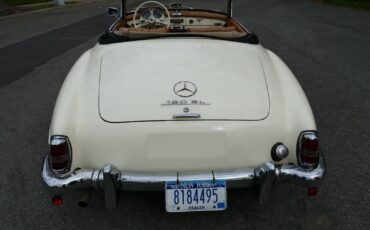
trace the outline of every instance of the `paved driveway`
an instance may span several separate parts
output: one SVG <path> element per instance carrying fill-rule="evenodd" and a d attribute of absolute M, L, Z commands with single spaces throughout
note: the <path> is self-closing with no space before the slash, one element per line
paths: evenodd
<path fill-rule="evenodd" d="M 58 208 L 52 207 L 40 177 L 41 160 L 47 149 L 47 137 L 52 111 L 58 91 L 68 70 L 81 53 L 95 44 L 99 33 L 104 31 L 112 20 L 103 14 L 103 9 L 108 3 L 101 3 L 77 10 L 68 11 L 68 21 L 57 26 L 50 25 L 48 16 L 17 16 L 12 23 L 4 23 L 4 19 L 0 19 L 0 31 L 16 38 L 12 42 L 0 36 L 0 195 L 0 225 L 2 229 L 145 229 L 248 229 L 370 229 L 370 201 L 370 153 L 370 100 L 370 12 L 334 7 L 307 0 L 235 0 L 235 15 L 245 25 L 258 34 L 263 45 L 275 52 L 286 61 L 296 75 L 311 102 L 320 132 L 321 144 L 328 160 L 328 175 L 318 197 L 307 199 L 305 190 L 292 185 L 275 187 L 270 204 L 261 206 L 254 200 L 254 190 L 233 190 L 228 193 L 229 208 L 225 212 L 207 213 L 167 214 L 164 209 L 164 195 L 160 193 L 123 193 L 118 209 L 111 211 L 105 209 L 102 194 L 94 193 L 90 207 L 83 209 L 76 206 L 77 195 L 67 198 L 64 205 Z M 23 24 L 34 18 L 35 26 L 31 26 L 31 32 L 20 33 Z M 61 18 L 67 12 L 55 11 Z M 20 26 L 16 32 L 11 25 Z M 44 30 L 46 24 L 51 28 Z"/>

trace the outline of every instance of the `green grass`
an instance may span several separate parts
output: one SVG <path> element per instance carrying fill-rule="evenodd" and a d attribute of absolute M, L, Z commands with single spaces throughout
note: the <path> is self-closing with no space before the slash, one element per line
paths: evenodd
<path fill-rule="evenodd" d="M 49 2 L 52 0 L 6 0 L 6 3 L 11 6 L 13 6 L 27 4 L 39 3 L 44 2 Z"/>
<path fill-rule="evenodd" d="M 323 0 L 324 3 L 332 4 L 342 6 L 355 8 L 367 10 L 370 10 L 370 0 Z"/>

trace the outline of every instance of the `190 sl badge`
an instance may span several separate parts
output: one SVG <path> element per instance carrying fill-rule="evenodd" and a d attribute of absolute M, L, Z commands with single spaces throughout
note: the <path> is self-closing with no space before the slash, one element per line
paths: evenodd
<path fill-rule="evenodd" d="M 202 100 L 167 100 L 166 102 L 161 104 L 163 106 L 177 106 L 194 105 L 211 105 L 211 104 Z"/>

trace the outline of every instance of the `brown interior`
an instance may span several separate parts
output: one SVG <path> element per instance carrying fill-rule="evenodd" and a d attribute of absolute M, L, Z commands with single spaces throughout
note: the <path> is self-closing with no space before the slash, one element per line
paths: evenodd
<path fill-rule="evenodd" d="M 218 36 L 230 38 L 234 38 L 244 36 L 246 35 L 246 31 L 233 19 L 221 14 L 209 12 L 189 11 L 183 10 L 181 18 L 202 18 L 223 20 L 226 22 L 226 26 L 213 26 L 191 27 L 187 28 L 186 31 L 181 33 L 192 34 L 198 34 Z M 127 22 L 131 21 L 133 18 L 133 14 L 129 14 L 131 15 L 127 15 L 124 21 L 123 20 L 117 23 L 113 30 L 115 34 L 120 36 L 135 37 L 155 36 L 156 35 L 160 36 L 164 36 L 169 33 L 173 34 L 175 33 L 166 28 L 150 28 L 152 29 L 144 28 L 136 28 L 127 26 Z"/>

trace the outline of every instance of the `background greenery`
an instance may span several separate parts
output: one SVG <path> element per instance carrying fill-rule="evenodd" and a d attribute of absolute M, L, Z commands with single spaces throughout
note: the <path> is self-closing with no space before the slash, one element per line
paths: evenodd
<path fill-rule="evenodd" d="M 332 4 L 349 7 L 363 9 L 370 10 L 370 0 L 323 0 L 324 3 Z"/>
<path fill-rule="evenodd" d="M 52 0 L 5 0 L 5 1 L 7 4 L 8 5 L 12 6 L 26 4 L 30 4 L 44 2 L 48 2 Z"/>

